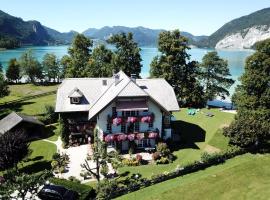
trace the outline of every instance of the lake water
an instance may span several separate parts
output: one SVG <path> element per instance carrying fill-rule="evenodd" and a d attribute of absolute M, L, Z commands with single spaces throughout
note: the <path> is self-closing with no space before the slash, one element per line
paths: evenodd
<path fill-rule="evenodd" d="M 36 46 L 34 47 L 24 47 L 12 50 L 0 51 L 0 61 L 5 69 L 7 66 L 8 61 L 12 58 L 19 58 L 23 52 L 29 49 L 33 50 L 34 54 L 39 61 L 41 61 L 43 56 L 47 53 L 53 53 L 59 58 L 68 53 L 67 52 L 68 46 Z M 230 92 L 233 93 L 235 87 L 238 82 L 237 79 L 241 76 L 244 71 L 244 65 L 246 57 L 252 54 L 255 51 L 249 50 L 217 50 L 220 57 L 221 57 L 227 60 L 229 65 L 231 74 L 233 79 L 237 82 L 231 87 Z M 149 47 L 142 47 L 141 50 L 142 64 L 143 66 L 141 74 L 142 77 L 148 77 L 149 75 L 150 64 L 154 56 L 158 55 L 158 51 L 157 48 Z M 201 61 L 202 57 L 209 51 L 212 49 L 204 49 L 194 48 L 188 51 L 191 56 L 191 59 Z"/>

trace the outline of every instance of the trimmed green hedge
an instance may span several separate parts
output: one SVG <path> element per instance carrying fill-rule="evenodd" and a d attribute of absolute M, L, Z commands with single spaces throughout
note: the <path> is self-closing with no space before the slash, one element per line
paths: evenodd
<path fill-rule="evenodd" d="M 54 178 L 50 179 L 50 182 L 56 185 L 60 185 L 63 186 L 68 189 L 78 192 L 80 196 L 79 195 L 79 200 L 84 200 L 95 199 L 96 195 L 96 193 L 94 189 L 90 186 L 85 185 L 75 182 L 64 179 L 63 179 Z"/>

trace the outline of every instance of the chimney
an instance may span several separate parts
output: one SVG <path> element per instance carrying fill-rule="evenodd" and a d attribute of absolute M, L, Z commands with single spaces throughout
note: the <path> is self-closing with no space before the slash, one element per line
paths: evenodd
<path fill-rule="evenodd" d="M 133 82 L 136 83 L 136 74 L 131 74 L 131 76 L 130 77 Z"/>
<path fill-rule="evenodd" d="M 116 85 L 119 83 L 120 79 L 120 75 L 118 74 L 114 74 L 115 84 Z"/>

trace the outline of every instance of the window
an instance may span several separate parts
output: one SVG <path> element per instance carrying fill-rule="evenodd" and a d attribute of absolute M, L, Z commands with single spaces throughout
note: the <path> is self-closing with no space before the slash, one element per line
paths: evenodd
<path fill-rule="evenodd" d="M 148 126 L 149 128 L 153 128 L 153 122 L 151 122 L 153 121 L 149 122 Z"/>
<path fill-rule="evenodd" d="M 107 131 L 111 133 L 112 127 L 111 123 L 107 123 Z"/>
<path fill-rule="evenodd" d="M 122 133 L 126 133 L 126 124 L 121 124 L 121 131 Z"/>
<path fill-rule="evenodd" d="M 117 114 L 116 107 L 112 107 L 112 115 L 113 117 L 117 117 Z"/>
<path fill-rule="evenodd" d="M 126 111 L 126 113 L 125 113 L 127 117 L 130 116 L 131 116 L 131 112 L 130 111 Z"/>
<path fill-rule="evenodd" d="M 151 147 L 151 144 L 149 139 L 144 139 L 140 140 L 137 140 L 136 144 L 137 142 L 137 146 L 138 148 Z"/>
<path fill-rule="evenodd" d="M 139 132 L 140 128 L 140 126 L 139 122 L 135 122 L 135 131 L 138 132 Z"/>
<path fill-rule="evenodd" d="M 107 80 L 102 80 L 102 84 L 103 86 L 107 86 Z"/>
<path fill-rule="evenodd" d="M 131 111 L 131 116 L 135 116 L 135 111 Z"/>
<path fill-rule="evenodd" d="M 123 110 L 122 112 L 122 116 L 124 117 L 125 116 L 125 112 Z"/>
<path fill-rule="evenodd" d="M 71 97 L 71 103 L 74 104 L 78 104 L 80 102 L 80 98 L 76 97 Z"/>
<path fill-rule="evenodd" d="M 110 147 L 115 147 L 116 145 L 115 146 L 115 141 L 111 141 L 107 143 L 107 146 Z"/>

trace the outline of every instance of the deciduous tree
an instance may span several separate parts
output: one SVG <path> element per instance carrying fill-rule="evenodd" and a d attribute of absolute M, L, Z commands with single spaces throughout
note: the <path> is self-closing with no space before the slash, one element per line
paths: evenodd
<path fill-rule="evenodd" d="M 27 50 L 29 51 L 24 52 L 21 56 L 19 60 L 19 63 L 22 68 L 23 72 L 24 75 L 29 79 L 31 83 L 35 83 L 39 78 L 39 80 L 43 78 L 43 71 L 42 66 L 34 56 L 32 50 Z"/>
<path fill-rule="evenodd" d="M 229 127 L 225 129 L 224 134 L 230 138 L 230 142 L 237 145 L 244 147 L 250 147 L 252 146 L 261 147 L 270 142 L 270 40 L 263 42 L 261 42 L 257 45 L 257 49 L 255 53 L 246 59 L 245 70 L 244 74 L 240 77 L 241 85 L 237 85 L 236 91 L 232 99 L 238 109 L 237 114 L 235 120 Z"/>
<path fill-rule="evenodd" d="M 21 77 L 21 69 L 19 64 L 16 58 L 12 58 L 14 59 L 10 59 L 8 65 L 6 72 L 6 76 L 9 81 L 15 81 L 17 84 Z"/>
<path fill-rule="evenodd" d="M 7 132 L 3 134 L 1 134 L 0 139 L 0 147 L 1 145 L 0 152 L 0 170 L 5 170 L 11 168 L 16 167 L 17 163 L 22 160 L 22 159 L 28 155 L 29 149 L 28 151 L 29 143 L 28 144 L 27 139 L 26 135 L 21 131 L 16 131 L 14 132 Z"/>
<path fill-rule="evenodd" d="M 226 96 L 229 96 L 229 92 L 228 90 L 230 86 L 234 83 L 233 79 L 229 78 L 229 76 L 231 76 L 228 65 L 227 61 L 219 57 L 216 51 L 212 51 L 214 52 L 209 52 L 203 57 L 202 62 L 200 65 L 201 69 L 201 79 L 204 89 L 204 97 L 205 101 L 210 100 L 212 100 L 218 96 L 224 99 L 225 99 Z"/>
<path fill-rule="evenodd" d="M 198 78 L 198 73 L 199 69 L 198 67 L 198 63 L 194 61 L 190 61 L 190 55 L 186 52 L 189 50 L 188 43 L 188 39 L 181 35 L 179 30 L 175 30 L 173 31 L 165 31 L 160 33 L 158 41 L 158 49 L 161 53 L 161 55 L 155 57 L 151 63 L 150 76 L 153 77 L 160 77 L 166 79 L 172 86 L 178 98 L 182 104 L 195 104 L 197 105 L 202 103 L 202 88 L 199 83 Z"/>
<path fill-rule="evenodd" d="M 8 95 L 9 94 L 8 85 L 7 81 L 5 79 L 2 68 L 2 64 L 0 62 L 0 97 L 3 97 Z"/>
<path fill-rule="evenodd" d="M 86 37 L 82 34 L 77 34 L 74 39 L 71 46 L 68 50 L 69 55 L 70 59 L 67 65 L 65 76 L 68 77 L 87 77 L 87 65 L 90 58 L 91 53 L 91 49 L 90 49 L 93 45 L 93 41 Z"/>
<path fill-rule="evenodd" d="M 60 71 L 59 62 L 55 54 L 51 53 L 48 53 L 44 55 L 42 63 L 45 74 L 45 76 L 48 80 L 50 82 L 51 80 L 56 81 L 56 80 L 59 81 Z"/>
<path fill-rule="evenodd" d="M 132 33 L 124 34 L 126 33 L 122 33 L 114 35 L 108 39 L 108 43 L 115 45 L 116 49 L 113 56 L 113 69 L 116 71 L 122 70 L 129 76 L 131 76 L 131 74 L 135 74 L 138 78 L 140 75 L 141 69 L 142 67 L 141 62 L 142 60 L 140 54 L 140 48 L 139 48 L 137 43 L 133 40 L 133 35 Z"/>

